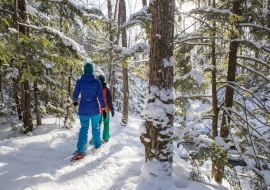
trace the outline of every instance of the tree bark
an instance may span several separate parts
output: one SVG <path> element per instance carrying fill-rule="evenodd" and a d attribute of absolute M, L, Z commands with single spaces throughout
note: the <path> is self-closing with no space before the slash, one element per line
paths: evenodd
<path fill-rule="evenodd" d="M 4 103 L 4 99 L 2 87 L 2 74 L 0 71 L 0 91 L 1 99 L 2 103 Z"/>
<path fill-rule="evenodd" d="M 143 7 L 147 5 L 147 0 L 142 0 Z"/>
<path fill-rule="evenodd" d="M 38 84 L 36 80 L 34 83 L 34 87 L 35 101 L 35 106 L 36 118 L 37 126 L 42 125 L 41 115 L 39 107 L 40 107 L 39 94 Z"/>
<path fill-rule="evenodd" d="M 24 107 L 22 106 L 23 115 L 23 119 L 25 131 L 25 133 L 27 133 L 33 130 L 33 126 L 31 113 L 30 106 L 31 108 L 30 99 L 30 88 L 29 81 L 26 79 L 23 80 L 23 85 L 21 85 L 21 102 Z M 24 24 L 25 23 L 27 22 L 26 5 L 26 0 L 19 0 L 18 3 L 19 15 Z M 30 37 L 30 34 L 28 29 L 24 26 L 19 25 L 19 31 L 24 35 L 27 37 Z M 25 63 L 24 61 L 22 70 L 27 70 L 28 72 L 28 66 L 26 61 Z M 24 101 L 23 98 L 23 93 L 24 95 Z"/>
<path fill-rule="evenodd" d="M 64 99 L 64 95 L 65 94 L 61 93 L 61 100 L 60 107 L 63 111 L 64 107 L 65 100 Z M 61 79 L 62 88 L 64 88 L 64 72 L 61 72 L 61 73 L 62 81 Z"/>
<path fill-rule="evenodd" d="M 128 120 L 129 102 L 129 94 L 128 77 L 128 68 L 126 60 L 124 59 L 122 64 L 123 72 L 123 92 L 124 96 L 123 103 L 123 110 L 122 121 L 122 125 L 126 126 L 128 124 Z M 126 7 L 125 0 L 120 0 L 119 10 L 121 11 L 121 19 L 122 25 L 125 21 L 126 23 Z M 127 37 L 126 30 L 125 28 L 122 32 L 122 47 L 127 48 Z"/>
<path fill-rule="evenodd" d="M 174 0 L 155 0 L 150 5 L 152 16 L 151 41 L 150 56 L 149 91 L 149 96 L 147 97 L 147 101 L 145 113 L 146 122 L 145 123 L 145 133 L 141 135 L 140 139 L 145 147 L 145 158 L 146 162 L 143 167 L 149 171 L 149 175 L 157 179 L 162 178 L 162 176 L 167 176 L 171 181 L 172 172 L 173 150 L 172 140 L 173 130 L 173 116 L 174 112 L 173 87 L 173 48 L 174 26 Z M 156 34 L 160 34 L 161 38 L 157 37 Z"/>
<path fill-rule="evenodd" d="M 72 67 L 70 67 L 70 71 L 68 85 L 68 94 L 67 103 L 65 115 L 64 126 L 64 128 L 68 128 L 67 124 L 69 112 L 70 101 L 71 93 L 71 83 L 72 71 Z"/>
<path fill-rule="evenodd" d="M 229 51 L 228 69 L 227 74 L 227 81 L 231 81 L 234 82 L 235 80 L 237 61 L 237 52 L 239 44 L 239 42 L 237 41 L 232 41 L 230 42 Z M 220 136 L 220 137 L 224 138 L 228 137 L 229 133 L 229 126 L 227 126 L 227 121 L 229 125 L 230 123 L 230 117 L 225 118 L 226 113 L 224 110 L 221 123 Z M 224 106 L 227 107 L 232 107 L 233 103 L 233 99 L 234 89 L 230 87 L 226 87 L 225 95 L 225 99 Z M 218 164 L 216 167 L 215 172 L 214 178 L 218 183 L 222 184 L 223 173 L 224 171 L 224 166 Z M 241 16 L 240 7 L 242 0 L 235 0 L 233 3 L 233 13 L 238 15 Z M 232 31 L 231 34 L 231 40 L 235 39 L 238 37 L 235 32 L 236 31 Z M 219 159 L 226 159 L 227 154 L 225 153 L 221 153 L 220 157 L 222 157 Z"/>
<path fill-rule="evenodd" d="M 109 76 L 108 81 L 110 85 L 110 86 L 110 89 L 113 95 L 114 91 L 114 85 L 111 85 L 113 83 L 115 71 L 114 73 L 114 66 L 112 65 L 113 63 L 113 56 L 111 50 L 109 54 L 110 59 L 110 63 Z M 111 29 L 113 25 L 113 20 L 112 15 L 113 17 L 112 11 L 112 7 L 111 0 L 107 0 L 108 8 L 108 16 L 111 22 Z M 113 40 L 114 36 L 111 31 L 109 39 L 110 41 L 110 46 L 111 48 L 113 44 Z M 116 5 L 117 7 L 117 4 Z"/>
<path fill-rule="evenodd" d="M 45 108 L 48 104 L 49 94 L 50 93 L 46 92 L 45 97 Z M 46 69 L 46 75 L 49 76 L 48 69 Z"/>
<path fill-rule="evenodd" d="M 216 84 L 216 48 L 216 44 L 215 39 L 216 33 L 214 30 L 212 37 L 213 37 L 212 46 L 212 64 L 214 67 L 214 69 L 212 71 L 212 101 L 214 117 L 212 119 L 212 135 L 213 141 L 217 135 L 218 137 L 218 108 L 217 101 Z M 211 175 L 212 179 L 215 175 L 216 171 L 216 165 L 212 160 L 212 170 Z M 213 8 L 215 8 L 215 0 L 213 0 Z M 216 22 L 214 22 L 213 25 L 213 27 L 216 27 Z"/>
<path fill-rule="evenodd" d="M 18 89 L 16 88 L 18 88 L 17 85 L 15 85 L 14 90 L 14 96 L 15 102 L 17 106 L 16 105 L 17 109 L 17 113 L 20 121 L 21 119 L 22 121 L 21 107 L 19 104 L 20 104 L 19 97 Z"/>
<path fill-rule="evenodd" d="M 115 69 L 112 69 L 111 81 L 110 88 L 112 95 L 112 99 L 114 102 L 115 98 L 115 87 L 114 89 L 115 81 Z"/>

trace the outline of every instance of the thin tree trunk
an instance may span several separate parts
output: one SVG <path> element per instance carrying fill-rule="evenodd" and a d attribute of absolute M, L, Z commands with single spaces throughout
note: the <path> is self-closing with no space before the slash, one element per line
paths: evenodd
<path fill-rule="evenodd" d="M 147 5 L 147 0 L 142 0 L 143 7 Z"/>
<path fill-rule="evenodd" d="M 149 44 L 151 44 L 151 28 L 145 28 L 146 35 L 148 43 Z M 147 0 L 142 0 L 143 7 L 147 5 Z"/>
<path fill-rule="evenodd" d="M 113 21 L 114 23 L 116 18 L 117 12 L 117 10 L 118 0 L 116 0 L 115 8 Z"/>
<path fill-rule="evenodd" d="M 20 104 L 19 97 L 18 88 L 16 84 L 14 87 L 14 96 L 15 102 L 17 106 L 16 105 L 17 111 L 17 115 L 18 113 L 19 120 L 22 120 L 21 107 L 19 104 Z"/>
<path fill-rule="evenodd" d="M 156 179 L 157 183 L 162 178 L 167 176 L 170 181 L 172 177 L 173 145 L 172 146 L 173 124 L 174 105 L 173 94 L 174 94 L 173 87 L 173 49 L 174 25 L 174 0 L 155 0 L 150 5 L 152 16 L 151 40 L 150 57 L 149 95 L 147 99 L 145 114 L 146 121 L 145 124 L 145 133 L 141 135 L 140 139 L 145 147 L 145 158 L 146 162 L 142 169 L 143 170 L 147 171 L 146 181 L 151 176 Z M 156 34 L 160 34 L 161 38 L 157 37 Z"/>
<path fill-rule="evenodd" d="M 23 119 L 25 131 L 25 133 L 31 132 L 33 130 L 33 126 L 31 112 L 31 102 L 30 89 L 29 81 L 28 80 L 24 80 L 24 84 L 25 98 L 25 110 L 23 115 L 24 115 Z"/>
<path fill-rule="evenodd" d="M 229 81 L 234 82 L 235 80 L 237 61 L 237 49 L 238 51 L 239 42 L 237 41 L 232 41 L 230 42 L 229 53 L 228 67 L 227 76 L 227 81 Z M 229 126 L 227 126 L 227 121 L 229 125 L 230 123 L 230 117 L 226 117 L 226 113 L 224 110 L 221 123 L 220 136 L 220 137 L 224 138 L 228 137 L 229 133 Z M 233 88 L 229 87 L 226 87 L 225 95 L 225 99 L 224 106 L 227 107 L 232 107 L 233 103 L 233 96 L 234 92 Z M 224 166 L 218 164 L 216 167 L 214 178 L 218 183 L 222 184 L 223 173 L 224 171 Z M 233 13 L 239 15 L 240 17 L 240 6 L 242 2 L 242 0 L 235 0 L 233 3 Z M 220 156 L 221 158 L 225 160 L 227 155 L 226 152 L 222 152 Z M 231 34 L 231 40 L 236 39 L 237 35 L 233 32 Z"/>
<path fill-rule="evenodd" d="M 68 85 L 68 94 L 67 103 L 65 115 L 64 126 L 64 128 L 68 128 L 67 124 L 69 113 L 70 100 L 71 94 L 71 83 L 72 71 L 72 67 L 70 67 L 70 71 Z"/>
<path fill-rule="evenodd" d="M 115 81 L 115 69 L 112 69 L 112 74 L 110 88 L 112 95 L 112 99 L 114 102 L 115 98 L 115 87 L 114 89 Z"/>
<path fill-rule="evenodd" d="M 65 94 L 61 93 L 61 102 L 60 106 L 63 111 L 64 108 L 64 104 L 65 102 L 64 95 Z M 64 88 L 64 72 L 61 72 L 62 81 L 61 82 L 62 88 Z"/>
<path fill-rule="evenodd" d="M 113 64 L 112 66 L 113 60 L 113 56 L 111 50 L 109 54 L 110 59 L 110 63 L 109 76 L 108 80 L 109 84 L 110 84 L 114 83 L 111 81 L 115 78 L 114 77 L 115 72 L 113 72 L 114 68 Z M 113 17 L 112 11 L 112 7 L 111 0 L 107 0 L 108 8 L 108 16 L 111 22 L 111 29 L 113 25 L 113 20 L 112 15 Z M 110 43 L 110 47 L 112 47 L 113 43 L 113 39 L 114 37 L 112 33 L 110 33 L 110 38 L 109 36 Z M 110 89 L 113 94 L 114 85 L 110 85 Z"/>
<path fill-rule="evenodd" d="M 39 92 L 38 85 L 37 81 L 34 82 L 34 86 L 35 102 L 35 108 L 36 116 L 37 126 L 42 125 L 41 114 L 39 109 L 40 105 L 39 96 Z"/>
<path fill-rule="evenodd" d="M 29 81 L 26 79 L 24 79 L 23 84 L 23 88 L 21 85 L 21 102 L 24 107 L 22 106 L 23 115 L 23 119 L 25 131 L 25 133 L 27 133 L 33 130 L 33 126 L 31 112 L 30 107 L 31 109 L 30 98 L 30 88 Z M 20 15 L 21 20 L 23 20 L 23 23 L 26 23 L 27 21 L 26 6 L 26 0 L 19 0 L 18 3 L 19 17 Z M 19 27 L 19 31 L 24 35 L 28 37 L 30 37 L 30 34 L 26 27 L 20 25 Z M 23 68 L 21 69 L 25 69 L 28 70 L 28 67 L 27 62 L 24 62 L 23 64 Z M 23 98 L 22 94 L 24 94 L 24 100 L 23 102 Z"/>
<path fill-rule="evenodd" d="M 128 120 L 129 102 L 129 94 L 128 77 L 128 68 L 126 60 L 124 60 L 123 64 L 122 62 L 123 74 L 123 92 L 124 96 L 123 103 L 123 110 L 122 121 L 122 125 L 126 126 L 128 124 Z M 122 23 L 126 22 L 126 7 L 125 0 L 120 0 L 121 3 L 119 7 L 121 11 L 121 21 Z M 127 37 L 126 30 L 125 28 L 122 32 L 122 47 L 127 48 Z"/>
<path fill-rule="evenodd" d="M 2 87 L 2 74 L 0 71 L 0 91 L 1 99 L 2 103 L 4 103 L 4 99 Z"/>
<path fill-rule="evenodd" d="M 212 135 L 213 141 L 217 135 L 218 137 L 218 107 L 217 102 L 216 85 L 216 50 L 216 46 L 215 37 L 216 33 L 214 30 L 212 37 L 213 37 L 212 42 L 212 64 L 214 67 L 214 69 L 212 71 L 212 101 L 214 117 L 212 119 Z M 212 160 L 212 169 L 211 176 L 212 178 L 215 176 L 216 170 L 216 166 L 214 162 Z M 213 8 L 215 8 L 215 0 L 213 0 Z M 213 27 L 216 27 L 216 22 L 214 22 L 213 25 Z"/>
<path fill-rule="evenodd" d="M 49 94 L 50 93 L 46 92 L 45 97 L 45 108 L 48 104 Z M 49 75 L 48 70 L 47 68 L 46 70 L 46 75 L 48 76 Z"/>

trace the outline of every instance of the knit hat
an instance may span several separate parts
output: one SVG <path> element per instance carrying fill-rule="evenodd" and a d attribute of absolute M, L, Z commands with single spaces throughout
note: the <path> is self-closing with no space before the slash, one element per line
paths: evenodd
<path fill-rule="evenodd" d="M 84 67 L 84 73 L 86 74 L 90 74 L 91 72 L 91 75 L 94 71 L 93 65 L 89 63 L 86 63 Z"/>
<path fill-rule="evenodd" d="M 104 75 L 99 75 L 98 78 L 100 81 L 104 82 L 106 79 Z"/>

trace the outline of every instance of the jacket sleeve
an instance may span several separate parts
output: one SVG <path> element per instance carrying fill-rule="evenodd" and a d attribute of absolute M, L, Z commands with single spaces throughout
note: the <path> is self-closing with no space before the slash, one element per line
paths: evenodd
<path fill-rule="evenodd" d="M 80 84 L 79 80 L 78 80 L 75 87 L 73 94 L 73 101 L 77 101 L 78 99 L 78 98 L 80 91 Z"/>
<path fill-rule="evenodd" d="M 102 86 L 100 82 L 98 81 L 97 96 L 100 103 L 102 107 L 105 107 L 106 105 L 104 98 Z"/>
<path fill-rule="evenodd" d="M 106 87 L 107 94 L 106 92 L 107 103 L 111 111 L 114 112 L 114 106 L 113 108 L 112 98 L 111 91 L 107 88 Z"/>

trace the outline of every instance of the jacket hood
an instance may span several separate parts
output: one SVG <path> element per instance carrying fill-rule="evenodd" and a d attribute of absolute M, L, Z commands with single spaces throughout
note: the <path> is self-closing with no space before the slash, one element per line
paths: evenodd
<path fill-rule="evenodd" d="M 106 83 L 102 81 L 102 83 L 101 81 L 103 89 L 107 87 L 107 83 Z"/>
<path fill-rule="evenodd" d="M 92 74 L 90 74 L 86 73 L 88 74 L 83 74 L 81 78 L 81 80 L 86 81 L 94 81 L 95 80 L 95 76 Z"/>

